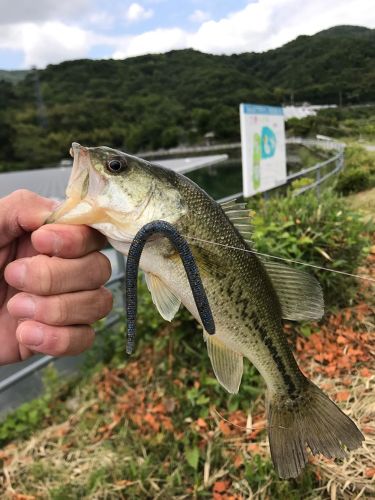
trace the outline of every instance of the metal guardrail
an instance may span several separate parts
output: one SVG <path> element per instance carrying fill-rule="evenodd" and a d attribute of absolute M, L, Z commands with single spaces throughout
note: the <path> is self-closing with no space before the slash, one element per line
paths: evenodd
<path fill-rule="evenodd" d="M 315 172 L 316 174 L 316 180 L 307 185 L 295 190 L 293 194 L 295 197 L 309 190 L 316 188 L 318 189 L 318 196 L 319 194 L 319 185 L 344 168 L 344 158 L 345 144 L 328 138 L 313 140 L 315 139 L 288 138 L 287 142 L 289 144 L 299 144 L 308 147 L 315 147 L 319 149 L 323 149 L 336 152 L 336 154 L 324 161 L 320 162 L 313 166 L 302 170 L 296 173 L 287 176 L 287 181 L 288 183 L 294 180 L 305 176 L 308 174 Z M 322 176 L 321 171 L 324 167 L 334 165 L 334 168 L 330 171 Z"/>
<path fill-rule="evenodd" d="M 335 151 L 337 153 L 330 158 L 313 166 L 287 176 L 287 183 L 312 173 L 316 172 L 316 180 L 308 185 L 294 191 L 293 195 L 299 195 L 313 188 L 319 188 L 320 184 L 333 175 L 339 172 L 344 166 L 344 153 L 345 145 L 336 141 L 303 139 L 299 138 L 291 138 L 287 139 L 287 144 L 299 144 L 310 147 L 315 147 L 323 149 Z M 56 358 L 49 356 L 43 356 L 15 373 L 0 381 L 0 393 L 8 389 L 34 372 L 39 370 L 47 365 Z M 107 282 L 107 287 L 121 281 L 124 277 L 125 269 L 123 256 L 118 253 L 118 266 L 121 271 Z M 97 332 L 103 331 L 119 321 L 119 317 L 116 316 L 105 322 Z M 239 192 L 221 199 L 217 202 L 224 202 L 243 197 L 243 192 Z M 335 168 L 321 177 L 321 169 L 333 164 Z M 232 146 L 239 147 L 238 143 Z"/>
<path fill-rule="evenodd" d="M 319 140 L 295 138 L 288 138 L 286 141 L 287 144 L 297 144 L 309 147 L 314 147 L 327 150 L 335 151 L 336 154 L 324 161 L 318 163 L 312 166 L 301 170 L 286 177 L 286 183 L 275 187 L 275 188 L 283 186 L 292 182 L 292 181 L 312 173 L 316 173 L 316 180 L 307 185 L 295 190 L 292 195 L 297 196 L 311 189 L 316 188 L 330 177 L 344 168 L 344 156 L 345 144 L 331 140 Z M 228 196 L 218 201 L 220 202 L 224 202 L 243 197 L 243 191 Z M 324 168 L 332 165 L 335 167 L 330 171 L 322 176 L 320 171 Z M 268 191 L 263 192 L 267 195 Z"/>

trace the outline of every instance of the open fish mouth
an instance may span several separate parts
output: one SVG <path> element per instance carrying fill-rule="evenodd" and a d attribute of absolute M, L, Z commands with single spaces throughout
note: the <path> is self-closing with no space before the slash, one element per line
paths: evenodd
<path fill-rule="evenodd" d="M 113 206 L 111 200 L 111 188 L 110 179 L 100 172 L 100 168 L 96 168 L 94 152 L 96 148 L 85 147 L 73 141 L 70 153 L 73 158 L 73 165 L 66 192 L 66 199 L 47 219 L 44 223 L 81 224 L 95 228 L 108 237 L 127 243 L 131 243 L 138 228 L 132 221 L 139 210 L 143 209 L 143 204 L 135 209 L 135 213 L 127 210 L 126 205 L 122 211 Z"/>
<path fill-rule="evenodd" d="M 97 206 L 97 198 L 105 189 L 106 185 L 106 181 L 104 177 L 100 175 L 91 163 L 89 148 L 82 146 L 74 141 L 70 150 L 71 157 L 73 155 L 73 165 L 66 192 L 67 199 L 47 218 L 46 223 L 61 223 L 84 224 L 92 225 L 102 219 L 104 210 Z"/>

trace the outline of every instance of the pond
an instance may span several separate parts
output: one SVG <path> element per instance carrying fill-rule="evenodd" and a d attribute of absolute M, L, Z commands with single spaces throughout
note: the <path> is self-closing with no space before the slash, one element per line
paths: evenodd
<path fill-rule="evenodd" d="M 225 197 L 242 191 L 242 167 L 240 159 L 230 159 L 215 166 L 212 166 L 184 174 L 192 180 L 208 193 L 212 197 L 215 199 L 220 199 Z"/>

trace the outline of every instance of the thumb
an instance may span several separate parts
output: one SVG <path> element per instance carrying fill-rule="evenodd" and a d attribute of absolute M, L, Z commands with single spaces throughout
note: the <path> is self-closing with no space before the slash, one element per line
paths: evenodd
<path fill-rule="evenodd" d="M 5 197 L 0 199 L 0 247 L 5 245 L 22 235 L 23 233 L 33 231 L 43 225 L 46 219 L 56 206 L 56 201 L 42 197 L 28 190 L 21 189 L 16 191 Z"/>

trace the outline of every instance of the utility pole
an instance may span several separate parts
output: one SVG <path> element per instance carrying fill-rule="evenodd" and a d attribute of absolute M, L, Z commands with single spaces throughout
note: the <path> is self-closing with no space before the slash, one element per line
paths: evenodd
<path fill-rule="evenodd" d="M 342 107 L 343 103 L 342 96 L 342 92 L 340 89 L 339 94 L 339 107 Z"/>
<path fill-rule="evenodd" d="M 40 83 L 38 71 L 36 67 L 32 67 L 34 79 L 36 104 L 37 108 L 37 113 L 39 124 L 42 128 L 46 129 L 48 126 L 48 122 L 46 108 L 42 95 Z"/>

